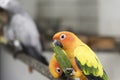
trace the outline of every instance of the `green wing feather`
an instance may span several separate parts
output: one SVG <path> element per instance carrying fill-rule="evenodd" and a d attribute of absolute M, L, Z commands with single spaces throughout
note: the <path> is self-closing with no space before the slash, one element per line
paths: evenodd
<path fill-rule="evenodd" d="M 76 62 L 78 66 L 82 71 L 88 78 L 88 80 L 108 80 L 108 77 L 103 68 L 102 65 L 99 60 L 95 53 L 87 46 L 85 44 L 84 46 L 80 46 L 75 49 L 74 53 Z M 90 79 L 93 78 L 95 79 Z"/>
<path fill-rule="evenodd" d="M 72 72 L 73 71 L 66 71 L 67 68 L 71 68 L 72 66 L 69 59 L 68 58 L 65 53 L 59 46 L 54 46 L 53 44 L 53 47 L 52 47 L 56 55 L 55 56 L 57 60 L 60 65 L 66 76 L 67 77 L 69 77 Z"/>

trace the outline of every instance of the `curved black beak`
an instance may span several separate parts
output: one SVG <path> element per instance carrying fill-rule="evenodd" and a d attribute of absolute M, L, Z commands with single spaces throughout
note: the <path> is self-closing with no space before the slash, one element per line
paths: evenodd
<path fill-rule="evenodd" d="M 74 80 L 70 77 L 66 77 L 64 71 L 60 77 L 60 79 L 65 80 Z"/>
<path fill-rule="evenodd" d="M 54 40 L 53 43 L 55 46 L 58 46 L 62 48 L 63 47 L 62 43 L 57 40 Z"/>
<path fill-rule="evenodd" d="M 62 79 L 66 80 L 68 78 L 64 75 L 66 74 L 63 72 L 60 77 L 60 79 Z"/>

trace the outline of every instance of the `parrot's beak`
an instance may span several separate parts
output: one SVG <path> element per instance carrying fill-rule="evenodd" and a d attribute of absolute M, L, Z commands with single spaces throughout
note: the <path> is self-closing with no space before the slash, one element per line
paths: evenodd
<path fill-rule="evenodd" d="M 66 74 L 63 72 L 60 77 L 62 79 L 66 80 L 68 78 L 64 75 Z"/>
<path fill-rule="evenodd" d="M 62 43 L 57 40 L 54 40 L 53 43 L 55 46 L 58 46 L 62 48 L 63 47 Z"/>

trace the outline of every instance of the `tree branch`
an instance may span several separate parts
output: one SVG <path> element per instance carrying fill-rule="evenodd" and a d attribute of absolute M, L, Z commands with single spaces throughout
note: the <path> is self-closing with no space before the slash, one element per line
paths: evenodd
<path fill-rule="evenodd" d="M 15 57 L 20 60 L 26 64 L 30 66 L 42 74 L 49 79 L 52 80 L 54 79 L 55 80 L 50 73 L 48 67 L 43 64 L 40 62 L 31 57 L 28 56 L 23 53 L 22 55 L 21 53 L 17 55 L 19 56 Z M 1 45 L 0 46 L 1 49 L 0 50 L 3 49 L 5 49 L 11 52 L 10 53 L 13 57 L 14 52 L 13 54 L 12 50 L 10 50 L 7 46 Z M 1 52 L 0 51 L 0 53 L 1 53 Z"/>

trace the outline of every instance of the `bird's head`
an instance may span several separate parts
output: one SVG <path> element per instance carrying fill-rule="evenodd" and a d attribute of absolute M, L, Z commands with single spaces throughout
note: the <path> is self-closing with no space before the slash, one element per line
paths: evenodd
<path fill-rule="evenodd" d="M 53 37 L 53 44 L 57 46 L 59 46 L 65 50 L 65 49 L 69 49 L 76 46 L 78 43 L 79 42 L 80 42 L 79 38 L 74 34 L 71 32 L 67 31 L 64 31 L 56 33 Z M 72 46 L 72 47 L 71 48 L 71 46 Z"/>
<path fill-rule="evenodd" d="M 20 5 L 18 1 L 16 0 L 0 0 L 0 8 L 4 9 L 6 11 L 11 15 L 15 13 L 17 13 L 23 11 L 23 10 Z"/>
<path fill-rule="evenodd" d="M 63 76 L 63 71 L 56 59 L 54 54 L 49 64 L 49 68 L 50 72 L 54 78 L 59 78 Z"/>

